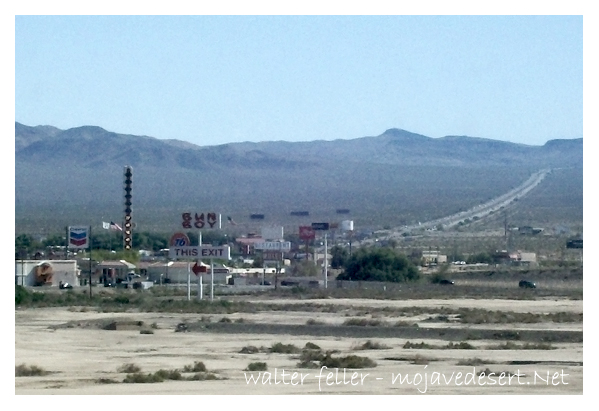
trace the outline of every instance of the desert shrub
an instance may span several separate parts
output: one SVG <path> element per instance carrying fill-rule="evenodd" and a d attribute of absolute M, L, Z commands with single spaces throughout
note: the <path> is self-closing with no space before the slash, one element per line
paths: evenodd
<path fill-rule="evenodd" d="M 98 384 L 110 384 L 117 383 L 119 382 L 113 379 L 107 378 L 99 378 L 94 381 Z"/>
<path fill-rule="evenodd" d="M 222 317 L 219 321 L 221 323 L 232 323 L 232 320 L 230 318 L 226 317 Z"/>
<path fill-rule="evenodd" d="M 315 369 L 320 368 L 319 364 L 313 361 L 302 361 L 297 364 L 298 369 L 299 368 Z"/>
<path fill-rule="evenodd" d="M 205 372 L 207 371 L 206 367 L 204 363 L 200 361 L 195 361 L 193 365 L 191 366 L 188 365 L 184 367 L 183 371 L 186 372 Z"/>
<path fill-rule="evenodd" d="M 473 358 L 469 359 L 464 359 L 457 362 L 457 365 L 470 366 L 476 366 L 491 363 L 488 361 L 486 361 L 479 358 Z"/>
<path fill-rule="evenodd" d="M 22 364 L 15 366 L 15 377 L 26 376 L 43 376 L 51 373 L 35 365 L 28 366 L 25 364 Z"/>
<path fill-rule="evenodd" d="M 133 373 L 127 374 L 122 383 L 152 383 L 163 382 L 165 378 L 161 378 L 159 375 L 150 373 L 146 374 L 137 372 Z"/>
<path fill-rule="evenodd" d="M 419 365 L 423 365 L 427 364 L 432 360 L 428 358 L 420 355 L 416 355 L 411 359 L 411 363 L 414 364 Z"/>
<path fill-rule="evenodd" d="M 269 351 L 272 353 L 292 354 L 300 352 L 299 348 L 292 344 L 283 344 L 279 342 L 272 345 Z"/>
<path fill-rule="evenodd" d="M 320 362 L 320 366 L 325 366 L 329 368 L 345 368 L 352 369 L 365 368 L 369 368 L 376 367 L 376 362 L 366 357 L 362 357 L 354 355 L 350 355 L 348 356 L 335 358 L 329 355 L 328 355 Z"/>
<path fill-rule="evenodd" d="M 552 350 L 557 348 L 551 345 L 552 344 L 545 343 L 531 344 L 533 343 L 517 344 L 510 341 L 504 342 L 506 343 L 490 346 L 488 346 L 487 349 L 492 350 Z"/>
<path fill-rule="evenodd" d="M 240 353 L 247 354 L 251 354 L 258 353 L 259 351 L 259 349 L 257 347 L 253 346 L 244 346 L 240 351 Z"/>
<path fill-rule="evenodd" d="M 128 364 L 124 364 L 117 369 L 118 372 L 123 373 L 138 373 L 142 370 L 141 369 L 140 367 L 136 365 L 131 363 L 126 363 Z"/>
<path fill-rule="evenodd" d="M 408 326 L 418 327 L 418 324 L 416 323 L 406 321 L 402 320 L 398 320 L 394 325 L 396 327 L 410 327 Z"/>
<path fill-rule="evenodd" d="M 403 348 L 408 349 L 475 349 L 475 347 L 470 344 L 466 342 L 461 342 L 457 343 L 449 342 L 446 346 L 434 345 L 428 344 L 423 342 L 419 343 L 412 343 L 408 341 L 404 344 Z"/>
<path fill-rule="evenodd" d="M 493 338 L 498 339 L 516 340 L 520 340 L 520 333 L 517 331 L 513 331 L 510 330 L 506 331 L 500 331 L 493 334 Z"/>
<path fill-rule="evenodd" d="M 445 348 L 450 349 L 475 349 L 475 347 L 469 343 L 467 342 L 463 342 L 455 343 L 449 342 Z"/>
<path fill-rule="evenodd" d="M 378 326 L 382 324 L 383 323 L 379 320 L 375 319 L 355 318 L 351 318 L 344 321 L 343 325 L 350 326 Z"/>
<path fill-rule="evenodd" d="M 161 369 L 154 373 L 156 377 L 163 380 L 181 380 L 182 378 L 181 372 L 178 370 L 167 370 Z"/>
<path fill-rule="evenodd" d="M 210 380 L 215 380 L 220 379 L 213 373 L 206 372 L 203 363 L 199 362 L 195 362 L 193 366 L 186 366 L 184 370 L 186 372 L 195 372 L 195 374 L 185 378 L 178 369 L 168 370 L 161 369 L 153 373 L 144 374 L 139 372 L 127 374 L 127 375 L 123 381 L 125 383 L 155 383 L 162 382 L 166 380 L 185 380 L 189 381 Z"/>
<path fill-rule="evenodd" d="M 320 325 L 324 324 L 324 322 L 317 320 L 311 318 L 306 321 L 306 325 Z"/>
<path fill-rule="evenodd" d="M 384 358 L 385 360 L 396 361 L 405 361 L 409 362 L 413 364 L 421 365 L 425 365 L 429 363 L 431 361 L 436 361 L 436 359 L 429 358 L 418 354 L 414 356 L 410 357 L 388 357 Z"/>
<path fill-rule="evenodd" d="M 325 357 L 325 355 L 319 350 L 303 350 L 299 358 L 301 363 L 315 362 L 314 361 L 318 362 L 322 361 Z"/>
<path fill-rule="evenodd" d="M 353 348 L 355 350 L 370 350 L 385 349 L 389 349 L 390 347 L 386 345 L 369 340 L 364 343 Z"/>
<path fill-rule="evenodd" d="M 417 343 L 413 343 L 409 341 L 406 341 L 406 342 L 403 346 L 404 349 L 421 349 L 434 348 L 432 345 L 424 343 L 425 342 Z"/>
<path fill-rule="evenodd" d="M 194 381 L 215 380 L 221 379 L 216 375 L 216 374 L 208 372 L 199 372 L 197 373 L 196 373 L 192 376 L 187 378 L 187 380 Z"/>
<path fill-rule="evenodd" d="M 26 289 L 25 287 L 16 284 L 15 289 L 15 305 L 20 305 L 26 303 L 30 298 L 30 294 Z"/>
<path fill-rule="evenodd" d="M 142 329 L 141 331 L 140 329 L 140 334 L 154 334 L 154 331 L 151 329 Z"/>
<path fill-rule="evenodd" d="M 267 364 L 264 362 L 252 362 L 246 367 L 245 371 L 266 371 L 267 369 Z"/>
<path fill-rule="evenodd" d="M 130 299 L 129 296 L 125 295 L 118 295 L 113 298 L 113 301 L 118 304 L 128 304 L 130 303 Z"/>

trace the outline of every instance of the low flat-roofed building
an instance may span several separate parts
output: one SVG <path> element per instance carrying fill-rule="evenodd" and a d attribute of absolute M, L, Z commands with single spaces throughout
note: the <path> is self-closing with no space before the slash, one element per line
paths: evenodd
<path fill-rule="evenodd" d="M 61 284 L 67 284 L 77 287 L 81 285 L 80 280 L 80 271 L 77 266 L 77 261 L 73 260 L 15 260 L 15 284 L 26 286 L 48 286 L 57 287 Z"/>

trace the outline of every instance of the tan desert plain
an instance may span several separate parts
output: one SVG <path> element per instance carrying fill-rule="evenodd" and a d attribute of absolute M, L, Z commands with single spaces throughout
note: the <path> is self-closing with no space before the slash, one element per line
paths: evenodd
<path fill-rule="evenodd" d="M 119 293 L 132 301 L 144 293 L 172 308 L 149 310 L 126 304 L 117 309 L 90 305 L 15 308 L 15 395 L 292 395 L 296 394 L 341 395 L 508 395 L 583 394 L 582 291 L 582 272 L 572 286 L 580 290 L 580 298 L 552 295 L 525 296 L 538 290 L 514 290 L 515 298 L 404 298 L 400 294 L 385 299 L 378 294 L 369 298 L 352 298 L 339 294 L 276 292 L 238 296 L 215 295 L 214 300 L 187 301 L 185 295 L 156 290 L 93 290 L 108 299 Z M 557 290 L 568 286 L 556 279 L 551 285 Z M 83 289 L 63 292 L 86 293 Z"/>

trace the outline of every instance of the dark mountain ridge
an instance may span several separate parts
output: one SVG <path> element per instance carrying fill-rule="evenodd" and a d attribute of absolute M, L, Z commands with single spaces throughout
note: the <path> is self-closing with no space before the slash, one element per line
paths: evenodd
<path fill-rule="evenodd" d="M 345 140 L 300 142 L 271 141 L 258 143 L 246 142 L 209 146 L 198 146 L 188 142 L 114 133 L 95 126 L 86 126 L 63 130 L 50 126 L 31 127 L 15 122 L 15 187 L 17 228 L 43 224 L 35 222 L 39 215 L 45 215 L 43 225 L 61 226 L 75 219 L 97 223 L 101 217 L 119 219 L 122 212 L 122 171 L 126 164 L 134 167 L 134 205 L 136 220 L 153 229 L 175 227 L 181 211 L 203 208 L 238 215 L 241 221 L 252 212 L 267 213 L 267 223 L 281 223 L 293 210 L 311 210 L 310 218 L 339 218 L 329 211 L 348 207 L 353 213 L 346 218 L 360 219 L 371 225 L 393 224 L 443 215 L 486 200 L 517 185 L 539 168 L 582 169 L 582 138 L 569 140 L 552 140 L 540 147 L 474 137 L 458 136 L 432 138 L 399 129 L 389 129 L 380 135 Z M 579 177 L 569 183 L 578 187 L 582 198 L 582 170 Z"/>

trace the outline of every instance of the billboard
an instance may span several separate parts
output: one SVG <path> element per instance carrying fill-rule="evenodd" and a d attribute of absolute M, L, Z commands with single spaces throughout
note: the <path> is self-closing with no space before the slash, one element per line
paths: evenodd
<path fill-rule="evenodd" d="M 262 227 L 261 230 L 261 235 L 263 239 L 268 240 L 274 240 L 283 239 L 283 226 L 272 226 L 270 227 Z"/>
<path fill-rule="evenodd" d="M 312 223 L 311 226 L 313 230 L 319 230 L 324 231 L 329 230 L 329 223 L 324 222 L 322 223 Z"/>
<path fill-rule="evenodd" d="M 185 229 L 221 228 L 221 215 L 214 212 L 194 212 L 196 213 L 189 212 L 185 212 L 181 214 L 182 218 L 181 226 Z"/>
<path fill-rule="evenodd" d="M 307 241 L 307 240 L 311 240 L 315 239 L 315 233 L 314 229 L 310 226 L 300 226 L 299 229 L 299 235 L 300 239 Z"/>
<path fill-rule="evenodd" d="M 255 243 L 254 245 L 254 249 L 259 250 L 264 250 L 289 251 L 291 248 L 291 242 L 261 242 L 259 243 Z"/>

